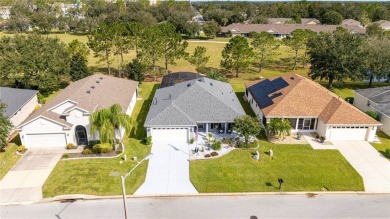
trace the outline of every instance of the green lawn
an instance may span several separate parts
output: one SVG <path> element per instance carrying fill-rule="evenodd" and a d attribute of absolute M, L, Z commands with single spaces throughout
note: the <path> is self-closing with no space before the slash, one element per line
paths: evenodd
<path fill-rule="evenodd" d="M 127 155 L 128 161 L 120 163 L 122 160 L 122 156 L 117 158 L 103 159 L 60 160 L 43 186 L 43 197 L 51 197 L 66 194 L 75 194 L 106 195 L 117 195 L 121 194 L 121 187 L 120 176 L 111 176 L 112 173 L 119 172 L 119 175 L 124 175 L 138 163 L 130 159 L 136 155 L 140 160 L 150 152 L 151 147 L 141 144 L 140 141 L 145 135 L 143 124 L 147 114 L 148 108 L 157 87 L 156 83 L 142 83 L 140 87 L 139 97 L 144 99 L 137 101 L 136 106 L 131 117 L 137 121 L 137 132 L 134 128 L 129 135 L 124 138 L 125 148 L 125 154 Z M 128 194 L 133 194 L 136 190 L 144 181 L 146 175 L 147 165 L 147 161 L 138 167 L 126 180 L 126 189 Z"/>
<path fill-rule="evenodd" d="M 190 177 L 192 182 L 198 191 L 203 193 L 238 192 L 267 192 L 278 191 L 278 178 L 284 179 L 283 191 L 320 191 L 324 188 L 330 191 L 364 191 L 363 182 L 360 176 L 337 150 L 314 150 L 308 145 L 279 145 L 270 143 L 262 139 L 259 150 L 260 158 L 258 162 L 251 158 L 254 151 L 234 150 L 229 154 L 217 159 L 198 161 L 192 161 L 190 167 Z M 272 149 L 274 155 L 272 159 L 264 153 Z"/>
<path fill-rule="evenodd" d="M 371 143 L 371 145 L 375 148 L 383 155 L 388 159 L 390 160 L 390 137 L 383 132 L 381 131 L 377 131 L 377 135 L 379 138 L 381 142 L 382 143 Z"/>
<path fill-rule="evenodd" d="M 5 146 L 5 151 L 1 152 L 0 153 L 0 180 L 2 179 L 15 164 L 18 160 L 19 160 L 20 156 L 16 154 L 17 148 L 19 146 L 13 143 L 10 143 L 6 148 Z"/>

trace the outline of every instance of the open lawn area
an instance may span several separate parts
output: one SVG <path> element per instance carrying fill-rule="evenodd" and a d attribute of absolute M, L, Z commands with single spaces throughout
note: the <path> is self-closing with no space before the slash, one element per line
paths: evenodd
<path fill-rule="evenodd" d="M 381 131 L 377 131 L 377 135 L 381 142 L 382 143 L 371 143 L 371 145 L 375 148 L 384 156 L 388 159 L 390 160 L 390 137 L 383 132 Z"/>
<path fill-rule="evenodd" d="M 260 154 L 260 161 L 255 161 L 252 157 L 255 150 L 234 150 L 229 154 L 222 157 L 210 160 L 193 161 L 190 165 L 190 173 L 191 181 L 199 192 L 205 193 L 236 192 L 269 192 L 278 191 L 278 178 L 285 180 L 281 191 L 320 191 L 325 189 L 329 191 L 364 191 L 362 178 L 352 167 L 337 150 L 314 150 L 308 145 L 279 145 L 270 143 L 265 140 L 260 140 L 260 147 L 258 150 Z M 273 158 L 269 157 L 266 153 L 271 149 L 273 150 Z"/>
<path fill-rule="evenodd" d="M 59 161 L 55 168 L 43 186 L 43 197 L 51 197 L 66 194 L 77 194 L 104 195 L 118 195 L 122 193 L 120 175 L 124 175 L 136 165 L 137 161 L 130 160 L 132 157 L 137 156 L 139 160 L 146 156 L 150 151 L 151 147 L 143 144 L 140 141 L 145 135 L 143 124 L 147 114 L 148 108 L 154 93 L 158 85 L 154 83 L 143 83 L 140 86 L 139 96 L 143 99 L 137 101 L 136 106 L 133 111 L 132 118 L 137 121 L 137 130 L 133 129 L 130 134 L 124 138 L 125 150 L 124 155 L 127 155 L 128 160 L 121 163 L 123 155 L 117 158 L 82 159 L 76 160 L 63 160 Z M 141 185 L 145 179 L 147 167 L 147 162 L 143 162 L 126 180 L 126 189 L 128 194 L 133 194 Z"/>
<path fill-rule="evenodd" d="M 3 152 L 0 152 L 0 180 L 2 179 L 15 164 L 19 159 L 20 157 L 21 156 L 16 154 L 16 153 L 18 145 L 17 145 L 14 143 L 10 143 L 5 149 Z"/>

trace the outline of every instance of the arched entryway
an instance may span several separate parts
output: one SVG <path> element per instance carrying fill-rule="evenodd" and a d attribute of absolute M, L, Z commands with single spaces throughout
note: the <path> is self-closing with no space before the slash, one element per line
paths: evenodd
<path fill-rule="evenodd" d="M 88 140 L 87 137 L 87 133 L 85 127 L 81 125 L 77 125 L 79 126 L 76 126 L 75 131 L 76 141 L 77 145 L 87 145 Z"/>

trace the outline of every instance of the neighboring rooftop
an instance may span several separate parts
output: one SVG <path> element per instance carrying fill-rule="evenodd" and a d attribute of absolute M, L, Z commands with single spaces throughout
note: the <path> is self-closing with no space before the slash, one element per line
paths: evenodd
<path fill-rule="evenodd" d="M 370 103 L 370 106 L 380 112 L 390 117 L 390 86 L 384 86 L 386 87 L 371 88 L 365 89 L 355 90 L 355 92 L 363 96 L 368 99 L 369 99 Z"/>
<path fill-rule="evenodd" d="M 207 78 L 199 78 L 188 81 L 175 84 L 174 86 L 162 88 L 157 90 L 152 102 L 150 109 L 145 122 L 145 127 L 156 126 L 166 127 L 167 126 L 195 126 L 199 123 L 206 122 L 210 123 L 215 122 L 228 121 L 233 122 L 234 118 L 241 115 L 246 115 L 237 97 L 230 84 Z"/>
<path fill-rule="evenodd" d="M 35 90 L 21 89 L 4 87 L 0 87 L 0 102 L 4 103 L 7 105 L 5 113 L 6 116 L 10 118 L 14 115 L 28 102 L 39 92 Z"/>
<path fill-rule="evenodd" d="M 128 106 L 131 101 L 132 97 L 138 86 L 138 82 L 109 76 L 100 74 L 95 74 L 80 80 L 73 82 L 64 89 L 59 92 L 52 100 L 45 104 L 39 109 L 27 118 L 26 122 L 30 121 L 40 116 L 44 116 L 67 126 L 71 126 L 72 125 L 61 118 L 60 115 L 48 110 L 54 107 L 58 106 L 58 105 L 67 101 L 73 102 L 76 105 L 71 108 L 77 107 L 87 112 L 93 112 L 96 110 L 100 110 L 109 107 L 114 104 L 120 104 L 124 113 L 127 110 Z"/>
<path fill-rule="evenodd" d="M 374 22 L 377 23 L 385 30 L 390 30 L 390 21 L 384 20 L 381 20 Z"/>
<path fill-rule="evenodd" d="M 234 23 L 227 26 L 221 28 L 221 32 L 224 33 L 230 31 L 234 34 L 235 33 L 245 34 L 249 33 L 253 31 L 258 32 L 267 32 L 271 34 L 287 34 L 285 35 L 291 34 L 294 30 L 299 29 L 309 29 L 318 33 L 321 32 L 332 32 L 337 29 L 338 25 L 316 25 L 294 24 L 250 24 Z M 353 33 L 365 34 L 366 30 L 361 27 L 353 25 L 346 25 L 342 26 Z"/>
<path fill-rule="evenodd" d="M 199 78 L 203 78 L 204 76 L 197 73 L 189 72 L 174 72 L 176 73 L 171 73 L 164 76 L 163 77 L 161 82 L 160 87 L 161 88 L 172 86 L 178 83 L 182 82 Z"/>
<path fill-rule="evenodd" d="M 360 21 L 359 21 L 352 19 L 344 19 L 341 24 L 341 25 L 345 26 L 346 25 L 352 25 L 356 26 L 363 27 Z"/>
<path fill-rule="evenodd" d="M 335 94 L 329 91 L 318 83 L 299 75 L 295 74 L 288 74 L 281 77 L 273 78 L 250 83 L 246 83 L 246 86 L 265 116 L 269 118 L 276 117 L 298 117 L 303 116 L 318 117 L 326 124 L 381 124 L 376 121 L 347 102 Z"/>
<path fill-rule="evenodd" d="M 290 18 L 268 18 L 269 25 L 270 24 L 285 24 L 294 19 Z M 314 18 L 301 18 L 301 24 L 305 24 L 312 25 L 321 24 L 319 20 Z"/>

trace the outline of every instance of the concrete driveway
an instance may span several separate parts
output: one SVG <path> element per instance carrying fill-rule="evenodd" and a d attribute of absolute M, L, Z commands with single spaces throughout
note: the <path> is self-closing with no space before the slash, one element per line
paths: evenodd
<path fill-rule="evenodd" d="M 189 151 L 187 143 L 183 142 L 154 142 L 151 151 L 154 155 L 149 161 L 147 173 L 145 181 L 141 187 L 135 192 L 136 195 L 153 194 L 194 194 L 198 193 L 197 191 L 190 181 L 189 170 Z"/>
<path fill-rule="evenodd" d="M 385 158 L 373 147 L 369 143 L 365 141 L 333 141 L 333 143 L 339 150 L 342 154 L 355 169 L 362 177 L 364 182 L 365 192 L 390 192 L 390 162 Z"/>
<path fill-rule="evenodd" d="M 23 155 L 15 165 L 0 182 L 0 203 L 9 203 L 32 202 L 38 201 L 42 199 L 42 187 L 46 180 L 65 151 L 65 149 L 43 148 L 32 148 L 27 151 L 25 155 Z"/>

